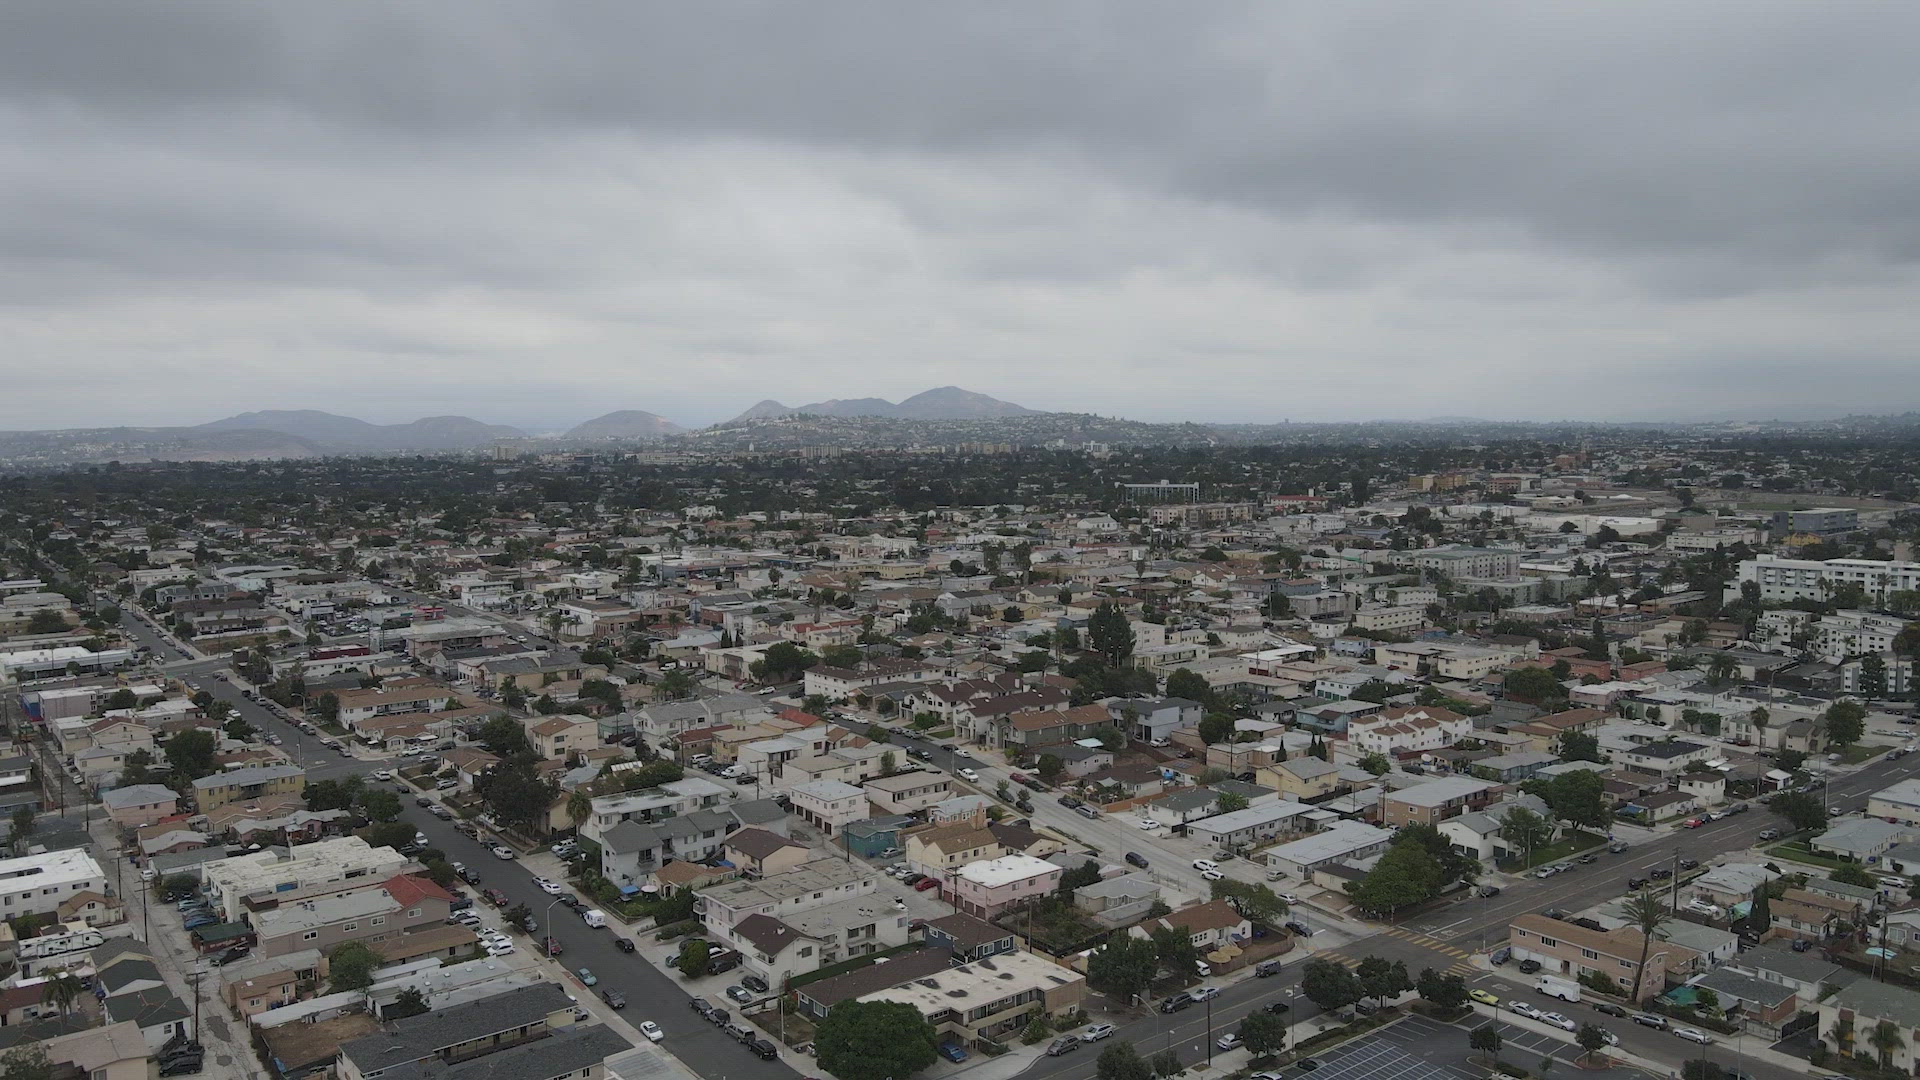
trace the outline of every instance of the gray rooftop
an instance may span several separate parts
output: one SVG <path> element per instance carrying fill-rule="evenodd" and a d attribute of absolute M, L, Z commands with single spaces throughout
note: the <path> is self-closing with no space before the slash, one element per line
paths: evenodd
<path fill-rule="evenodd" d="M 362 1073 L 389 1069 L 435 1055 L 441 1048 L 545 1021 L 546 1016 L 573 1007 L 564 989 L 551 982 L 512 990 L 464 1005 L 388 1022 L 386 1031 L 342 1044 L 341 1056 L 351 1058 Z"/>
<path fill-rule="evenodd" d="M 607 1058 L 633 1048 L 633 1043 L 603 1024 L 561 1029 L 548 1037 L 445 1066 L 436 1059 L 422 1059 L 384 1071 L 380 1080 L 541 1080 L 582 1074 Z"/>
<path fill-rule="evenodd" d="M 1830 1000 L 1838 1008 L 1851 1010 L 1870 1020 L 1890 1020 L 1903 1029 L 1920 1027 L 1920 993 L 1871 980 L 1862 979 L 1843 989 Z M 1859 1024 L 1860 1028 L 1871 1028 L 1872 1024 Z"/>

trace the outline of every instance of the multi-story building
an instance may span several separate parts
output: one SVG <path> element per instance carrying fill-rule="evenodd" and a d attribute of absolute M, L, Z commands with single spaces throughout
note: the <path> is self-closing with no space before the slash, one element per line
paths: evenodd
<path fill-rule="evenodd" d="M 72 897 L 84 893 L 107 894 L 107 885 L 103 869 L 93 856 L 83 850 L 69 849 L 0 860 L 0 918 L 12 919 L 20 916 L 54 914 Z"/>
<path fill-rule="evenodd" d="M 1414 606 L 1380 606 L 1361 608 L 1352 614 L 1352 625 L 1368 632 L 1408 633 L 1419 629 L 1425 622 L 1425 612 L 1423 608 Z"/>
<path fill-rule="evenodd" d="M 1025 855 L 1008 855 L 964 865 L 949 874 L 942 884 L 942 893 L 958 910 L 990 920 L 1010 907 L 1053 892 L 1057 887 L 1063 871 L 1061 867 L 1045 860 Z"/>
<path fill-rule="evenodd" d="M 440 1080 L 484 1080 L 506 1076 L 521 1080 L 604 1080 L 606 1058 L 631 1048 L 631 1042 L 604 1025 L 581 1025 L 576 1019 L 576 1001 L 558 984 L 544 982 L 469 1002 L 387 1022 L 377 1034 L 347 1041 L 339 1047 L 338 1072 L 341 1080 L 414 1080 L 430 1076 Z"/>
<path fill-rule="evenodd" d="M 1821 656 L 1834 660 L 1865 653 L 1891 653 L 1894 639 L 1910 624 L 1911 620 L 1856 610 L 1842 610 L 1821 617 L 1811 624 L 1812 647 Z"/>
<path fill-rule="evenodd" d="M 1838 559 L 1826 561 L 1788 559 L 1767 554 L 1739 563 L 1737 580 L 1729 591 L 1734 595 L 1740 586 L 1750 581 L 1760 586 L 1762 600 L 1787 601 L 1804 599 L 1825 600 L 1843 586 L 1858 586 L 1875 606 L 1883 606 L 1892 592 L 1920 589 L 1920 563 L 1855 559 Z"/>
<path fill-rule="evenodd" d="M 338 692 L 340 723 L 350 729 L 357 729 L 361 722 L 378 717 L 404 713 L 433 712 L 448 708 L 454 700 L 454 692 L 444 685 L 429 679 L 416 678 L 391 681 L 379 687 Z"/>
<path fill-rule="evenodd" d="M 1858 509 L 1848 508 L 1816 508 L 1812 509 L 1776 511 L 1772 516 L 1772 530 L 1782 536 L 1807 536 L 1821 538 L 1847 535 L 1860 529 Z"/>
<path fill-rule="evenodd" d="M 1500 783 L 1457 776 L 1434 780 L 1397 791 L 1383 793 L 1381 797 L 1381 822 L 1389 828 L 1409 824 L 1437 825 L 1441 821 L 1467 813 L 1478 811 L 1497 801 L 1508 789 Z"/>
<path fill-rule="evenodd" d="M 866 792 L 861 788 L 835 780 L 823 780 L 800 785 L 791 790 L 793 813 L 828 837 L 837 836 L 848 824 L 868 817 Z"/>
<path fill-rule="evenodd" d="M 866 867 L 835 858 L 816 859 L 779 875 L 761 880 L 729 882 L 703 890 L 695 901 L 695 909 L 711 935 L 730 937 L 734 926 L 750 915 L 766 915 L 780 920 L 825 904 L 872 894 L 878 882 Z"/>
<path fill-rule="evenodd" d="M 1640 931 L 1625 927 L 1609 931 L 1597 931 L 1539 914 L 1524 914 L 1511 921 L 1509 938 L 1515 960 L 1535 960 L 1548 973 L 1572 978 L 1601 975 L 1616 983 L 1620 996 L 1632 996 L 1636 974 L 1643 971 L 1640 959 L 1644 942 Z M 1639 979 L 1637 1003 L 1664 992 L 1666 971 L 1678 966 L 1679 954 L 1684 947 L 1657 940 L 1646 951 L 1644 973 Z"/>
<path fill-rule="evenodd" d="M 226 921 L 238 921 L 245 910 L 245 898 L 260 895 L 285 896 L 338 883 L 369 879 L 382 882 L 403 871 L 411 863 L 392 848 L 370 846 L 362 837 L 346 836 L 284 849 L 269 849 L 207 863 L 201 871 L 209 899 L 219 908 Z"/>
<path fill-rule="evenodd" d="M 909 814 L 941 802 L 952 796 L 954 783 L 949 775 L 935 772 L 917 771 L 870 779 L 863 786 L 868 799 L 880 814 Z"/>
<path fill-rule="evenodd" d="M 258 940 L 257 951 L 264 956 L 277 956 L 312 948 L 326 954 L 342 943 L 357 941 L 374 945 L 423 928 L 443 928 L 453 898 L 443 889 L 423 877 L 400 875 L 376 885 L 357 888 L 344 887 L 331 896 L 318 896 L 249 913 Z"/>
<path fill-rule="evenodd" d="M 1883 982 L 1862 978 L 1843 986 L 1837 993 L 1814 1001 L 1819 1020 L 1816 1029 L 1830 1039 L 1839 1052 L 1859 1059 L 1871 1067 L 1887 1067 L 1909 1076 L 1920 1063 L 1920 993 Z M 1882 1023 L 1888 1024 L 1894 1037 L 1877 1045 L 1869 1039 Z"/>
<path fill-rule="evenodd" d="M 1009 953 L 986 958 L 861 996 L 858 1000 L 899 1002 L 915 1006 L 933 1026 L 939 1038 L 963 1042 L 1004 1037 L 1027 1025 L 1036 1009 L 1054 1017 L 1077 1011 L 1087 995 L 1084 976 L 1029 953 Z"/>
<path fill-rule="evenodd" d="M 697 810 L 721 807 L 732 798 L 733 792 L 727 787 L 698 776 L 687 776 L 682 779 L 642 790 L 597 797 L 592 800 L 592 814 L 580 826 L 581 836 L 599 843 L 606 832 L 622 822 L 631 820 L 644 824 L 659 822 Z"/>
<path fill-rule="evenodd" d="M 1395 565 L 1440 572 L 1456 580 L 1464 578 L 1510 578 L 1519 574 L 1521 553 L 1517 551 L 1467 547 L 1446 547 L 1393 553 L 1390 560 Z"/>
<path fill-rule="evenodd" d="M 1430 751 L 1447 748 L 1472 735 L 1473 725 L 1470 719 L 1442 707 L 1415 706 L 1392 708 L 1377 715 L 1349 722 L 1345 744 L 1336 744 L 1336 750 L 1357 759 L 1376 753 L 1392 758 L 1417 756 Z"/>
<path fill-rule="evenodd" d="M 194 780 L 192 784 L 196 808 L 203 814 L 232 803 L 263 798 L 302 795 L 306 786 L 306 771 L 297 765 L 250 766 L 218 773 Z"/>

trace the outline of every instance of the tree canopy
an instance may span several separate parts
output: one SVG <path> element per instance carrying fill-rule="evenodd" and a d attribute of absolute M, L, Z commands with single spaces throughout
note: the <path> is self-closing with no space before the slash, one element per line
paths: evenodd
<path fill-rule="evenodd" d="M 837 1004 L 817 1027 L 815 1041 L 820 1068 L 840 1080 L 903 1080 L 936 1061 L 936 1033 L 926 1019 L 913 1005 L 898 1002 L 849 1000 Z"/>

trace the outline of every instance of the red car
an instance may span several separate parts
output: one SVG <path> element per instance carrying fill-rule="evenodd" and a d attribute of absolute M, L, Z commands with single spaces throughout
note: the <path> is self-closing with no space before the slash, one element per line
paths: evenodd
<path fill-rule="evenodd" d="M 1701 827 L 1707 823 L 1703 818 L 1688 818 L 1683 824 L 1684 828 L 1693 829 Z"/>
<path fill-rule="evenodd" d="M 914 885 L 915 891 L 926 891 L 938 888 L 940 883 L 937 878 L 927 878 Z"/>
<path fill-rule="evenodd" d="M 496 889 L 484 889 L 481 895 L 488 902 L 496 907 L 505 906 L 508 901 L 508 897 L 503 893 Z"/>

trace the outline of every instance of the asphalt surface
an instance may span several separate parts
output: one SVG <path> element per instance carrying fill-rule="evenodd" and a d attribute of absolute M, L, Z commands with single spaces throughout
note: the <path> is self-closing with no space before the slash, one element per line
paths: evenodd
<path fill-rule="evenodd" d="M 524 903 L 533 911 L 541 932 L 533 937 L 515 933 L 516 947 L 539 954 L 539 940 L 550 932 L 562 943 L 562 957 L 539 960 L 551 977 L 582 998 L 610 989 L 622 993 L 629 1003 L 622 1016 L 636 1027 L 642 1020 L 653 1020 L 665 1030 L 664 1046 L 696 1073 L 708 1077 L 751 1075 L 790 1078 L 800 1075 L 782 1061 L 763 1061 L 691 1010 L 688 1003 L 693 996 L 641 955 L 658 948 L 648 933 L 633 938 L 642 951 L 627 955 L 613 945 L 617 920 L 604 929 L 587 928 L 578 915 L 557 903 L 534 884 L 532 875 L 517 861 L 500 860 L 485 846 L 456 832 L 451 822 L 445 822 L 415 807 L 410 793 L 402 818 L 428 837 L 430 843 L 480 876 L 482 884 L 471 888 L 479 905 L 478 892 L 484 888 L 497 889 L 508 897 L 507 907 Z M 581 966 L 589 967 L 599 982 L 591 991 L 582 986 L 574 972 Z M 737 1007 L 723 1000 L 713 1002 L 737 1013 Z"/>

